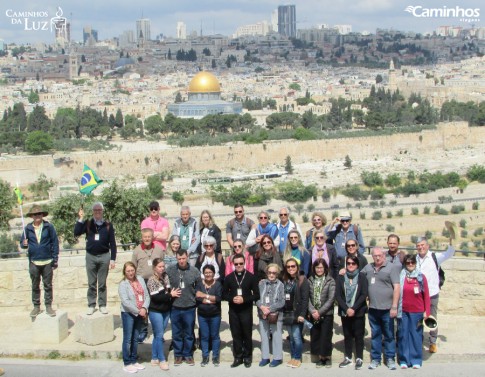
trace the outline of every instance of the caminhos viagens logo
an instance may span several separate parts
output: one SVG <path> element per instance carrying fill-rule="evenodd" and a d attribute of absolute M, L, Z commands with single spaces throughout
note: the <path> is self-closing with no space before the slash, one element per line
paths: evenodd
<path fill-rule="evenodd" d="M 463 22 L 480 22 L 480 8 L 464 8 L 459 6 L 451 7 L 444 6 L 439 8 L 429 8 L 419 5 L 414 6 L 410 5 L 403 10 L 409 13 L 418 18 L 456 18 Z"/>

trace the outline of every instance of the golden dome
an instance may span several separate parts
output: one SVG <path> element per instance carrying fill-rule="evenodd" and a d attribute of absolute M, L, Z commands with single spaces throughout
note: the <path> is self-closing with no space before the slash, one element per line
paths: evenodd
<path fill-rule="evenodd" d="M 188 92 L 191 93 L 212 93 L 216 92 L 218 93 L 221 91 L 219 83 L 217 79 L 213 74 L 208 72 L 202 71 L 195 75 L 191 81 L 189 85 Z"/>

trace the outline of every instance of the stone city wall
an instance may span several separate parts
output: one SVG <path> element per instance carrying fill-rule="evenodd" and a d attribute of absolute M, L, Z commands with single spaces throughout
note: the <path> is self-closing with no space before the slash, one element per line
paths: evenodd
<path fill-rule="evenodd" d="M 94 169 L 99 176 L 105 179 L 112 179 L 122 175 L 129 175 L 139 178 L 145 175 L 166 171 L 188 172 L 213 170 L 220 171 L 222 163 L 226 171 L 232 169 L 239 170 L 242 163 L 246 170 L 270 168 L 276 164 L 281 164 L 285 156 L 290 155 L 294 164 L 328 160 L 343 160 L 347 154 L 354 161 L 374 159 L 385 157 L 397 157 L 404 154 L 418 154 L 424 157 L 428 151 L 447 150 L 463 148 L 482 148 L 485 141 L 485 127 L 468 127 L 466 122 L 440 123 L 436 130 L 427 130 L 417 133 L 395 134 L 387 136 L 382 136 L 311 141 L 281 140 L 252 145 L 239 144 L 207 147 L 174 148 L 152 151 L 89 152 L 69 154 L 71 162 L 54 167 L 54 159 L 61 157 L 61 154 L 50 156 L 12 157 L 0 159 L 0 177 L 10 182 L 33 183 L 42 171 L 47 177 L 62 183 L 77 182 L 84 163 Z"/>
<path fill-rule="evenodd" d="M 440 314 L 485 316 L 485 260 L 454 257 L 443 264 L 446 275 L 446 281 L 440 296 Z M 54 306 L 64 310 L 71 306 L 81 307 L 86 304 L 87 281 L 84 255 L 65 255 L 61 253 L 59 261 L 59 267 L 54 274 Z M 2 311 L 16 312 L 20 310 L 29 310 L 31 306 L 31 284 L 28 269 L 28 262 L 25 256 L 20 258 L 0 260 L 0 306 Z M 108 299 L 110 307 L 119 307 L 118 284 L 122 277 L 122 267 L 124 262 L 131 259 L 131 252 L 118 252 L 116 269 L 109 271 L 108 284 Z"/>

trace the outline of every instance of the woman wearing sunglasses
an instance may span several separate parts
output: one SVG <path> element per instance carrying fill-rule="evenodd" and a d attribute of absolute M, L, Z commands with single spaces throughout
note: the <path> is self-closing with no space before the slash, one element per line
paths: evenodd
<path fill-rule="evenodd" d="M 269 264 L 274 263 L 282 268 L 282 261 L 281 256 L 271 236 L 267 235 L 263 235 L 259 244 L 259 246 L 254 258 L 257 268 L 255 268 L 255 275 L 259 282 L 266 277 L 266 269 Z"/>
<path fill-rule="evenodd" d="M 358 258 L 359 262 L 359 270 L 362 270 L 368 263 L 368 262 L 364 255 L 358 253 L 358 245 L 357 241 L 353 239 L 350 239 L 346 241 L 345 248 L 347 253 L 347 257 L 345 258 L 338 258 L 339 260 L 339 275 L 344 275 L 346 272 L 346 261 L 348 256 L 355 256 Z"/>
<path fill-rule="evenodd" d="M 283 363 L 282 319 L 283 319 L 282 309 L 285 303 L 283 283 L 278 278 L 282 270 L 279 265 L 272 263 L 267 266 L 266 270 L 267 278 L 260 281 L 259 285 L 260 299 L 255 303 L 258 308 L 259 326 L 261 341 L 261 351 L 262 359 L 259 364 L 260 368 L 269 364 L 269 367 L 276 367 Z M 272 345 L 273 360 L 270 362 L 270 341 Z"/>
<path fill-rule="evenodd" d="M 317 258 L 312 265 L 312 275 L 309 279 L 310 294 L 309 305 L 308 304 L 309 317 L 313 324 L 310 333 L 311 338 L 310 345 L 312 355 L 318 356 L 319 360 L 316 364 L 317 367 L 325 367 L 330 368 L 332 364 L 331 358 L 333 347 L 332 341 L 333 333 L 334 305 L 335 297 L 335 281 L 329 274 L 329 270 L 327 262 L 324 258 Z"/>
<path fill-rule="evenodd" d="M 337 277 L 336 292 L 336 298 L 338 305 L 338 313 L 341 318 L 344 337 L 344 359 L 339 365 L 340 369 L 346 367 L 352 364 L 352 354 L 353 344 L 355 341 L 355 369 L 358 370 L 362 368 L 363 362 L 363 358 L 365 327 L 365 314 L 367 310 L 368 280 L 360 271 L 360 258 L 355 255 L 348 255 L 345 260 L 345 273 Z"/>
<path fill-rule="evenodd" d="M 309 230 L 307 231 L 305 239 L 305 248 L 309 251 L 314 247 L 315 243 L 315 232 L 319 230 L 324 230 L 325 225 L 327 224 L 327 220 L 323 213 L 319 212 L 314 212 L 312 215 L 311 219 L 313 227 Z"/>
<path fill-rule="evenodd" d="M 424 274 L 422 274 L 416 265 L 416 255 L 405 255 L 403 262 L 403 268 L 400 275 L 401 296 L 398 306 L 398 346 L 399 360 L 401 369 L 406 369 L 410 367 L 417 369 L 421 368 L 422 364 L 422 356 L 423 330 L 422 321 L 430 316 L 430 299 L 427 280 Z"/>
<path fill-rule="evenodd" d="M 245 264 L 244 269 L 248 271 L 254 275 L 254 259 L 252 255 L 246 250 L 244 241 L 240 239 L 237 239 L 233 241 L 232 254 L 227 257 L 225 263 L 225 277 L 235 271 L 233 260 L 234 256 L 240 254 L 244 256 L 245 260 Z"/>
<path fill-rule="evenodd" d="M 288 234 L 288 240 L 285 251 L 283 255 L 283 262 L 285 262 L 290 258 L 296 259 L 300 267 L 300 273 L 305 276 L 309 277 L 311 259 L 310 254 L 304 247 L 301 238 L 300 233 L 296 230 L 291 230 Z"/>
<path fill-rule="evenodd" d="M 302 360 L 302 350 L 303 346 L 302 335 L 303 324 L 308 310 L 309 294 L 309 283 L 305 276 L 299 275 L 299 266 L 297 262 L 294 258 L 290 258 L 285 263 L 285 267 L 283 277 L 285 300 L 283 324 L 286 325 L 290 338 L 290 346 L 291 360 L 286 364 L 288 367 L 297 368 L 301 366 Z"/>
<path fill-rule="evenodd" d="M 315 244 L 311 252 L 311 261 L 312 265 L 316 260 L 321 258 L 325 260 L 327 264 L 329 271 L 329 275 L 336 279 L 339 269 L 339 263 L 336 252 L 334 246 L 326 243 L 327 238 L 325 234 L 324 230 L 319 230 L 314 233 Z"/>

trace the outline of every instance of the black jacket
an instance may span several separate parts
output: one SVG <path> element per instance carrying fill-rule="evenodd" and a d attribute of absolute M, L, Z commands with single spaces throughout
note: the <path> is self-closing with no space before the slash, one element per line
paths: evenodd
<path fill-rule="evenodd" d="M 354 309 L 356 317 L 360 317 L 364 316 L 367 311 L 368 282 L 366 276 L 360 272 L 358 276 L 358 286 L 355 301 L 351 309 Z M 346 313 L 347 309 L 349 308 L 346 303 L 345 292 L 345 280 L 344 276 L 339 275 L 337 280 L 336 291 L 336 299 L 338 303 L 339 310 L 338 311 L 340 316 Z"/>
<path fill-rule="evenodd" d="M 208 236 L 211 236 L 215 238 L 216 242 L 215 253 L 220 253 L 222 252 L 221 245 L 221 232 L 220 228 L 216 225 L 214 224 L 213 226 L 209 228 Z M 202 254 L 202 238 L 201 241 L 198 246 L 197 248 L 197 252 L 199 255 Z M 202 236 L 203 230 L 204 229 L 200 229 L 200 236 Z"/>
<path fill-rule="evenodd" d="M 233 299 L 237 296 L 237 290 L 239 285 L 236 279 L 236 273 L 235 271 L 225 277 L 223 288 L 223 299 L 229 302 L 229 309 L 238 312 L 246 310 L 252 310 L 253 303 L 260 299 L 258 281 L 256 277 L 247 270 L 244 278 L 241 283 L 242 295 L 244 301 L 243 304 L 237 304 L 233 303 Z"/>

